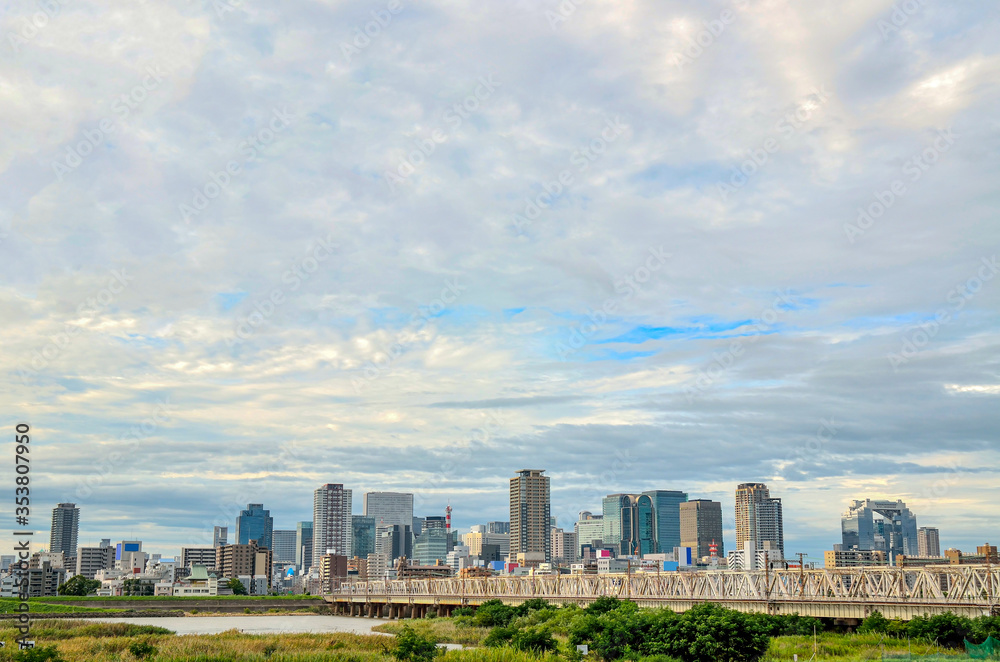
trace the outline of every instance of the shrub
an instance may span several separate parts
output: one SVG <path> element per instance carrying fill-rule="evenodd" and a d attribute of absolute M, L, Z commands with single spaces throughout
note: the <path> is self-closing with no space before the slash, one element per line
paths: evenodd
<path fill-rule="evenodd" d="M 967 617 L 959 616 L 951 612 L 947 612 L 930 617 L 925 616 L 912 619 L 908 624 L 906 629 L 908 636 L 914 639 L 921 639 L 929 641 L 936 641 L 939 645 L 956 648 L 963 646 L 964 639 L 972 633 L 973 627 L 972 622 Z"/>
<path fill-rule="evenodd" d="M 864 619 L 858 628 L 856 632 L 864 634 L 870 633 L 875 634 L 882 634 L 890 632 L 890 621 L 883 616 L 880 611 L 875 610 Z"/>
<path fill-rule="evenodd" d="M 474 618 L 476 625 L 486 627 L 507 626 L 513 619 L 516 614 L 515 610 L 511 607 L 504 604 L 499 600 L 490 600 L 483 603 L 477 610 Z"/>
<path fill-rule="evenodd" d="M 65 662 L 64 658 L 62 658 L 58 650 L 55 646 L 50 646 L 46 647 L 34 648 L 19 650 L 10 658 L 18 662 Z"/>
<path fill-rule="evenodd" d="M 468 607 L 460 607 L 453 610 L 452 615 L 454 617 L 470 616 L 474 616 L 475 612 L 474 608 Z"/>
<path fill-rule="evenodd" d="M 532 598 L 513 608 L 518 616 L 523 616 L 533 611 L 548 609 L 552 606 L 545 599 L 539 598 Z"/>
<path fill-rule="evenodd" d="M 492 629 L 483 641 L 483 646 L 494 648 L 506 646 L 510 642 L 517 630 L 510 627 L 499 626 Z"/>
<path fill-rule="evenodd" d="M 621 602 L 617 597 L 609 596 L 602 596 L 586 607 L 584 610 L 587 614 L 600 615 L 618 608 Z"/>
<path fill-rule="evenodd" d="M 399 660 L 413 662 L 427 662 L 434 659 L 439 653 L 435 640 L 418 634 L 409 625 L 404 625 L 400 632 L 396 636 L 396 644 L 392 652 L 393 656 Z"/>
<path fill-rule="evenodd" d="M 556 650 L 557 644 L 549 632 L 538 628 L 530 628 L 516 631 L 511 639 L 511 646 L 517 650 L 538 653 L 543 653 Z"/>
<path fill-rule="evenodd" d="M 127 646 L 130 653 L 137 658 L 142 659 L 153 656 L 157 653 L 157 648 L 148 642 L 146 641 L 133 641 Z"/>

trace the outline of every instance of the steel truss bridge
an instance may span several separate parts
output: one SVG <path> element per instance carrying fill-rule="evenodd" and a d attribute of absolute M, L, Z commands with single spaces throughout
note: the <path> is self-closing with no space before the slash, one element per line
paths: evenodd
<path fill-rule="evenodd" d="M 892 567 L 866 567 L 806 570 L 672 572 L 593 575 L 550 575 L 372 581 L 346 584 L 325 597 L 337 613 L 368 616 L 421 617 L 431 610 L 447 616 L 458 606 L 475 606 L 494 598 L 513 605 L 538 597 L 555 604 L 574 603 L 583 606 L 604 595 L 633 601 L 644 607 L 668 607 L 680 613 L 699 603 L 712 602 L 735 610 L 845 619 L 862 619 L 877 609 L 888 618 L 910 619 L 916 616 L 951 612 L 972 617 L 1000 613 L 997 596 L 1000 591 L 1000 569 L 996 566 L 951 565 L 904 569 Z"/>

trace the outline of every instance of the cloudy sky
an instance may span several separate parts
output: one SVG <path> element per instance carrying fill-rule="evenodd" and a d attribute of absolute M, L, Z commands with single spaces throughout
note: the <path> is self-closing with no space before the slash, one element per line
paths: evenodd
<path fill-rule="evenodd" d="M 353 488 L 356 513 L 365 490 L 414 490 L 420 515 L 441 514 L 449 500 L 460 527 L 507 516 L 507 479 L 519 468 L 545 468 L 552 479 L 553 511 L 566 526 L 607 493 L 662 488 L 723 501 L 728 547 L 734 545 L 733 494 L 737 482 L 764 481 L 785 501 L 786 551 L 820 555 L 840 538 L 839 516 L 853 498 L 902 498 L 916 511 L 919 525 L 941 527 L 942 546 L 966 548 L 1000 539 L 998 325 L 1000 12 L 993 2 L 736 0 L 430 1 L 78 0 L 62 3 L 10 2 L 0 14 L 0 423 L 10 436 L 19 421 L 32 425 L 33 528 L 44 533 L 54 503 L 71 500 L 82 507 L 81 544 L 136 536 L 164 555 L 205 539 L 213 524 L 233 523 L 239 504 L 263 500 L 281 529 L 311 517 L 312 489 L 329 481 Z"/>

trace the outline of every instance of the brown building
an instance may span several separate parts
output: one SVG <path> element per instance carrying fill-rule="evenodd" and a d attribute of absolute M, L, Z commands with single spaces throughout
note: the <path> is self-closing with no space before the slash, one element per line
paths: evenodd
<path fill-rule="evenodd" d="M 542 562 L 551 560 L 550 478 L 541 474 L 545 471 L 524 469 L 517 472 L 518 476 L 510 479 L 509 503 L 510 521 L 510 556 L 513 560 L 520 554 L 530 555 L 532 559 Z"/>
<path fill-rule="evenodd" d="M 680 546 L 693 548 L 696 560 L 710 555 L 710 547 L 715 543 L 717 556 L 725 557 L 723 542 L 722 513 L 722 503 L 703 499 L 696 499 L 679 504 L 680 526 Z"/>
<path fill-rule="evenodd" d="M 339 587 L 342 582 L 348 578 L 348 559 L 345 555 L 327 554 L 320 557 L 319 569 L 320 571 L 320 583 L 324 594 L 330 593 Z"/>
<path fill-rule="evenodd" d="M 259 547 L 254 540 L 247 544 L 224 545 L 217 548 L 216 569 L 221 576 L 227 578 L 235 578 L 242 575 L 248 576 L 262 575 L 268 577 L 268 585 L 270 587 L 272 559 L 272 551 L 263 547 Z"/>

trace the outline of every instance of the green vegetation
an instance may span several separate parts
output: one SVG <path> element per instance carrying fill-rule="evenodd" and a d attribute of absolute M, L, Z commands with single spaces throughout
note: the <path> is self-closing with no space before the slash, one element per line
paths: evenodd
<path fill-rule="evenodd" d="M 404 662 L 428 662 L 438 656 L 439 650 L 435 639 L 417 633 L 411 628 L 404 625 L 396 636 L 396 644 L 392 652 L 395 658 Z"/>
<path fill-rule="evenodd" d="M 59 586 L 57 590 L 60 595 L 85 596 L 97 590 L 101 587 L 102 583 L 97 580 L 88 579 L 82 575 L 76 575 Z"/>
<path fill-rule="evenodd" d="M 232 592 L 234 596 L 244 596 L 248 595 L 247 589 L 243 584 L 238 578 L 230 578 L 226 585 Z"/>
<path fill-rule="evenodd" d="M 887 619 L 879 612 L 875 611 L 861 623 L 858 629 L 858 634 L 881 634 L 897 638 L 936 643 L 949 648 L 962 648 L 966 639 L 976 643 L 984 641 L 989 637 L 1000 638 L 1000 617 L 991 617 L 983 616 L 972 619 L 954 614 L 950 612 L 933 616 L 918 617 L 907 622 Z"/>
<path fill-rule="evenodd" d="M 306 594 L 299 595 L 278 595 L 258 596 L 254 595 L 246 596 L 229 595 L 217 596 L 116 596 L 112 597 L 94 596 L 87 596 L 83 597 L 66 595 L 41 598 L 32 598 L 32 602 L 37 601 L 52 603 L 99 601 L 162 601 L 217 600 L 238 599 L 245 600 L 249 599 L 260 600 L 311 600 L 318 603 L 323 602 L 323 597 Z"/>
<path fill-rule="evenodd" d="M 87 607 L 72 605 L 60 604 L 52 605 L 39 602 L 35 599 L 29 600 L 29 609 L 31 614 L 54 613 L 79 613 L 83 612 L 92 613 L 107 613 L 112 614 L 119 613 L 123 610 Z M 0 598 L 0 613 L 14 613 L 21 600 L 15 598 Z"/>

